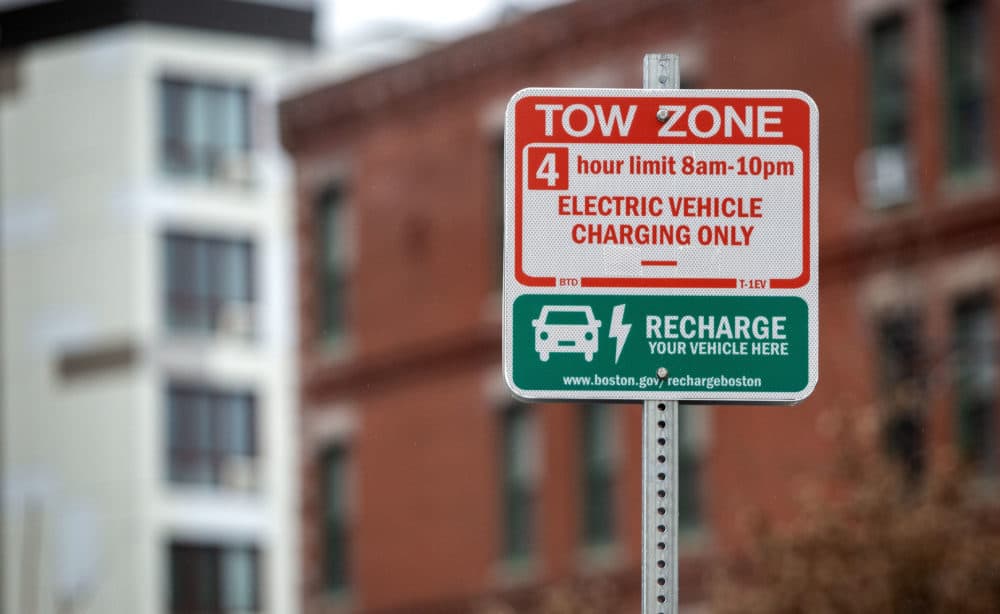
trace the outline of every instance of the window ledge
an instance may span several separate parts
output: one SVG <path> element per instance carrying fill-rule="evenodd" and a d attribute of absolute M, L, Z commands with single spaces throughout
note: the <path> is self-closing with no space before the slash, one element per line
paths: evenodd
<path fill-rule="evenodd" d="M 176 166 L 161 158 L 158 162 L 158 178 L 165 184 L 176 189 L 193 190 L 227 191 L 240 194 L 256 191 L 263 186 L 265 174 L 262 169 L 261 160 L 263 153 L 259 148 L 227 153 L 228 161 L 211 173 L 204 168 Z"/>
<path fill-rule="evenodd" d="M 210 501 L 215 502 L 219 501 L 257 505 L 264 497 L 264 489 L 258 484 L 255 488 L 241 489 L 222 486 L 171 481 L 167 479 L 164 483 L 165 493 L 170 498 L 188 500 Z"/>
<path fill-rule="evenodd" d="M 213 178 L 195 174 L 176 173 L 165 170 L 160 176 L 163 183 L 170 187 L 186 190 L 199 190 L 228 191 L 242 194 L 255 191 L 260 188 L 262 182 L 255 177 L 237 180 L 221 178 Z"/>
<path fill-rule="evenodd" d="M 349 586 L 338 590 L 331 590 L 324 588 L 319 589 L 318 594 L 308 598 L 303 605 L 305 610 L 312 611 L 324 612 L 324 614 L 350 614 L 358 610 L 354 593 Z"/>
<path fill-rule="evenodd" d="M 951 204 L 962 205 L 968 202 L 976 202 L 985 197 L 993 195 L 997 192 L 998 183 L 995 172 L 989 167 L 985 165 L 977 168 L 959 172 L 952 172 L 939 183 L 939 193 Z"/>
<path fill-rule="evenodd" d="M 916 200 L 910 194 L 905 197 L 900 197 L 891 199 L 874 197 L 869 196 L 863 201 L 866 211 L 877 215 L 882 213 L 891 214 L 898 211 L 909 210 Z"/>
<path fill-rule="evenodd" d="M 706 528 L 702 527 L 681 529 L 678 536 L 678 550 L 680 555 L 688 555 L 702 553 L 710 546 L 711 542 L 710 536 Z"/>
<path fill-rule="evenodd" d="M 314 605 L 323 612 L 329 614 L 346 614 L 357 611 L 353 593 L 349 587 L 344 589 L 332 590 L 323 589 L 323 592 L 319 596 L 315 598 Z"/>
<path fill-rule="evenodd" d="M 507 558 L 497 563 L 493 574 L 497 585 L 503 588 L 512 588 L 531 584 L 539 579 L 540 567 L 536 556 L 524 556 Z"/>
<path fill-rule="evenodd" d="M 351 336 L 346 334 L 336 335 L 320 337 L 315 344 L 316 354 L 322 363 L 332 364 L 345 362 L 354 356 L 355 352 L 355 345 Z"/>
<path fill-rule="evenodd" d="M 499 323 L 502 319 L 502 291 L 499 289 L 493 289 L 485 298 L 482 307 L 482 321 L 490 323 Z"/>
<path fill-rule="evenodd" d="M 984 503 L 993 504 L 1000 503 L 1000 478 L 1000 474 L 995 471 L 991 473 L 989 470 L 982 470 L 970 480 L 970 487 L 972 496 L 977 500 Z"/>
<path fill-rule="evenodd" d="M 208 346 L 214 347 L 231 346 L 243 349 L 257 347 L 259 343 L 259 335 L 255 333 L 230 333 L 218 330 L 214 331 L 210 330 L 205 331 L 190 329 L 175 329 L 165 328 L 162 337 L 167 344 L 187 349 L 202 349 Z"/>
<path fill-rule="evenodd" d="M 264 495 L 263 478 L 263 470 L 264 460 L 259 456 L 247 457 L 229 459 L 223 469 L 222 479 L 218 482 L 210 482 L 184 481 L 166 476 L 165 482 L 173 493 L 189 496 L 198 496 L 221 497 L 245 499 L 254 499 Z"/>
<path fill-rule="evenodd" d="M 622 568 L 625 563 L 625 552 L 621 544 L 614 542 L 603 544 L 585 545 L 580 554 L 578 567 L 585 574 L 608 572 Z"/>

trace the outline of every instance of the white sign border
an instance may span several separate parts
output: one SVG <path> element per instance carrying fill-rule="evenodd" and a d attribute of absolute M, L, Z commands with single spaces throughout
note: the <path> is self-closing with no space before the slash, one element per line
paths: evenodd
<path fill-rule="evenodd" d="M 515 93 L 508 104 L 505 115 L 504 140 L 504 228 L 502 308 L 502 364 L 504 381 L 516 397 L 531 401 L 556 401 L 571 400 L 626 401 L 656 400 L 694 402 L 713 404 L 796 404 L 811 395 L 818 383 L 819 303 L 818 297 L 819 275 L 819 110 L 813 99 L 803 92 L 795 90 L 684 89 L 680 90 L 609 88 L 526 88 Z M 708 98 L 789 98 L 803 101 L 809 106 L 810 188 L 810 274 L 808 283 L 800 288 L 782 289 L 776 293 L 762 293 L 758 290 L 705 288 L 536 288 L 523 286 L 515 279 L 514 264 L 515 150 L 515 109 L 518 101 L 530 96 L 553 97 Z M 518 297 L 527 294 L 583 295 L 680 296 L 797 296 L 807 303 L 809 348 L 807 386 L 799 391 L 776 392 L 704 391 L 683 391 L 656 387 L 645 391 L 591 390 L 522 390 L 513 381 L 513 303 Z"/>

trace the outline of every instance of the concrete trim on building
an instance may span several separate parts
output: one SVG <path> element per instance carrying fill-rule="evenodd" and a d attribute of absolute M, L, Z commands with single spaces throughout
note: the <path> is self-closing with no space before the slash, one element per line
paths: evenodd
<path fill-rule="evenodd" d="M 0 12 L 0 49 L 20 48 L 36 42 L 99 29 L 130 22 L 145 22 L 277 39 L 311 45 L 314 41 L 313 29 L 314 11 L 310 9 L 228 0 L 90 0 L 83 2 L 60 0 L 29 5 Z"/>

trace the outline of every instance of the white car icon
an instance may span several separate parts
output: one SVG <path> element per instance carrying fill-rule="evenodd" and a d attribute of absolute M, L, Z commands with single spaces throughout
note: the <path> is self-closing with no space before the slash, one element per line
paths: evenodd
<path fill-rule="evenodd" d="M 590 306 L 543 306 L 538 318 L 532 321 L 532 325 L 535 329 L 535 348 L 543 362 L 548 361 L 551 353 L 582 353 L 588 362 L 592 361 L 594 355 L 598 350 L 598 330 L 602 321 L 596 320 Z"/>

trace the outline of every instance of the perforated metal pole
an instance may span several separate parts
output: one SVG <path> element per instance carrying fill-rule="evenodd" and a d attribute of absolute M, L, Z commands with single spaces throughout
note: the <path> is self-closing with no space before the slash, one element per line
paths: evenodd
<path fill-rule="evenodd" d="M 645 401 L 643 412 L 643 538 L 642 575 L 642 614 L 676 614 L 678 609 L 677 550 L 678 506 L 678 467 L 677 423 L 678 403 L 674 401 Z M 679 57 L 674 54 L 646 54 L 644 58 L 644 89 L 679 89 Z"/>

